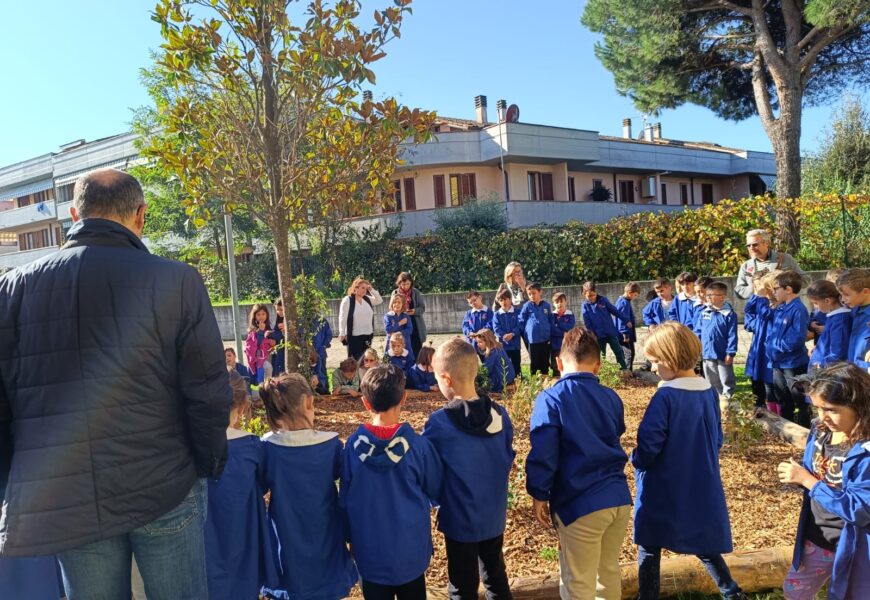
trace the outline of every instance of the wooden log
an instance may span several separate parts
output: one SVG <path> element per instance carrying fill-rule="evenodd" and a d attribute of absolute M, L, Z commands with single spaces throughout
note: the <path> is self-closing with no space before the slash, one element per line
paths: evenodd
<path fill-rule="evenodd" d="M 801 450 L 805 448 L 809 433 L 808 429 L 785 419 L 765 409 L 759 408 L 755 410 L 754 416 L 757 421 L 765 430 Z"/>
<path fill-rule="evenodd" d="M 791 564 L 793 547 L 790 545 L 761 550 L 736 552 L 724 557 L 733 577 L 745 592 L 757 592 L 780 588 Z M 696 556 L 681 556 L 664 557 L 661 562 L 661 596 L 669 596 L 685 592 L 696 592 L 713 594 L 718 591 L 713 581 Z M 551 573 L 544 576 L 515 578 L 509 583 L 515 600 L 557 600 L 559 596 L 559 573 Z M 638 596 L 637 566 L 634 562 L 621 565 L 622 585 L 622 599 L 627 600 Z M 431 600 L 446 600 L 447 594 L 445 589 L 429 589 L 426 596 Z M 482 586 L 479 598 L 485 598 Z"/>

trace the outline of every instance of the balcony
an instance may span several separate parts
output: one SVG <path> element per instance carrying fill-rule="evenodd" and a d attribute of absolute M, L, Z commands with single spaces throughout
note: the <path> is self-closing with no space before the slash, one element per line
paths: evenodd
<path fill-rule="evenodd" d="M 24 227 L 44 221 L 51 221 L 56 220 L 56 209 L 54 201 L 48 201 L 0 212 L 0 230 L 12 230 Z"/>
<path fill-rule="evenodd" d="M 43 248 L 25 251 L 0 254 L 0 273 L 25 265 L 31 262 L 59 251 L 57 246 Z"/>

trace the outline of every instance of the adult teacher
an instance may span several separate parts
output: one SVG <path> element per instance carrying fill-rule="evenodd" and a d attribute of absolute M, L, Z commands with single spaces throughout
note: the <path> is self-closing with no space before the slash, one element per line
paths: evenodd
<path fill-rule="evenodd" d="M 770 233 L 763 229 L 753 229 L 746 233 L 746 245 L 750 258 L 741 265 L 737 277 L 734 291 L 737 296 L 743 299 L 748 299 L 754 292 L 752 281 L 753 275 L 762 270 L 770 271 L 779 270 L 789 270 L 797 272 L 801 277 L 805 284 L 809 284 L 809 277 L 799 266 L 794 258 L 787 253 L 770 250 L 771 237 Z"/>
<path fill-rule="evenodd" d="M 359 361 L 366 349 L 371 346 L 374 333 L 374 306 L 382 304 L 383 300 L 378 291 L 373 288 L 370 282 L 359 277 L 354 280 L 340 304 L 338 324 L 340 341 L 347 346 L 347 356 Z"/>
<path fill-rule="evenodd" d="M 528 299 L 526 292 L 526 283 L 521 264 L 515 261 L 511 261 L 505 268 L 503 281 L 500 285 L 496 293 L 496 297 L 493 304 L 493 310 L 496 311 L 501 307 L 498 301 L 498 296 L 505 290 L 509 290 L 512 296 L 512 304 L 518 311 Z"/>
<path fill-rule="evenodd" d="M 422 295 L 418 289 L 414 287 L 414 281 L 410 274 L 406 272 L 401 272 L 396 279 L 396 288 L 392 294 L 400 294 L 404 296 L 406 301 L 406 313 L 411 316 L 413 327 L 411 338 L 411 345 L 414 356 L 419 356 L 419 352 L 426 340 L 427 334 L 426 325 L 422 316 L 425 311 L 425 303 Z"/>

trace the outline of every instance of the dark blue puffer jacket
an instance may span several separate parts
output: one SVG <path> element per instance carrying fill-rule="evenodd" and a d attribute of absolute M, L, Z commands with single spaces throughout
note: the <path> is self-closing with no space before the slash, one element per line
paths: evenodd
<path fill-rule="evenodd" d="M 231 394 L 218 327 L 203 282 L 193 267 L 151 255 L 139 239 L 121 224 L 105 219 L 86 219 L 72 226 L 68 244 L 58 252 L 0 277 L 0 497 L 3 503 L 0 519 L 0 555 L 23 556 L 55 553 L 125 533 L 150 522 L 180 504 L 198 477 L 219 478 L 226 456 L 226 431 Z"/>

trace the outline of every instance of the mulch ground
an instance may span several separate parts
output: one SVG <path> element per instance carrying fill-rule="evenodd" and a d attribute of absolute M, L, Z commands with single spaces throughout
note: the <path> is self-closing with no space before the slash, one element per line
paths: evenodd
<path fill-rule="evenodd" d="M 725 444 L 720 456 L 720 465 L 729 511 L 735 550 L 751 550 L 793 543 L 802 498 L 796 488 L 781 485 L 776 478 L 776 465 L 781 461 L 800 456 L 796 449 L 760 430 L 748 434 L 741 427 L 736 439 Z M 529 450 L 527 417 L 520 422 L 514 418 L 516 460 L 511 476 L 504 549 L 509 577 L 535 576 L 558 571 L 558 540 L 555 531 L 539 525 L 533 518 L 530 498 L 525 492 L 523 464 Z M 316 425 L 318 429 L 338 432 L 344 441 L 369 416 L 359 400 L 346 397 L 325 396 L 318 399 L 316 407 Z M 637 428 L 655 388 L 652 384 L 631 380 L 616 389 L 624 404 L 627 431 L 622 439 L 627 454 L 634 448 Z M 419 432 L 431 413 L 444 405 L 441 394 L 410 392 L 403 417 Z M 427 576 L 427 587 L 446 586 L 446 559 L 442 535 L 433 529 L 435 552 Z M 621 562 L 635 562 L 637 549 L 632 542 L 632 523 L 629 523 L 621 554 Z M 628 464 L 626 472 L 631 490 L 634 496 L 634 473 Z"/>

